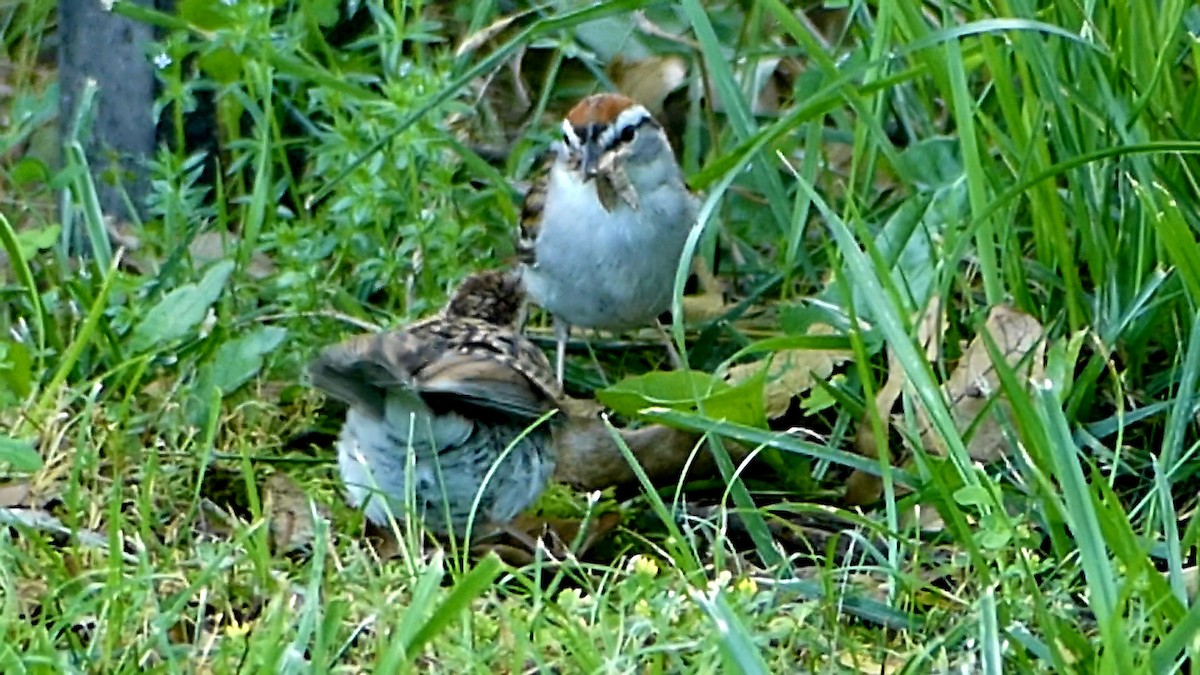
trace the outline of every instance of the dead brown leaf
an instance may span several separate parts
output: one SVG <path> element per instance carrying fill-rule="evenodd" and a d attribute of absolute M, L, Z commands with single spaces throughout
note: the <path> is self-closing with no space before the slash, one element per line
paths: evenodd
<path fill-rule="evenodd" d="M 798 396 L 812 389 L 818 379 L 825 380 L 831 376 L 834 368 L 850 358 L 851 352 L 843 350 L 797 350 L 778 351 L 771 356 L 764 391 L 764 401 L 768 419 L 777 419 L 786 413 L 793 397 Z M 731 384 L 737 384 L 758 374 L 764 366 L 762 361 L 735 366 L 729 369 L 726 378 Z M 813 324 L 808 335 L 835 335 L 835 330 L 826 324 Z"/>
<path fill-rule="evenodd" d="M 982 329 L 970 343 L 942 388 L 958 431 L 964 433 L 974 428 L 965 448 L 972 459 L 983 463 L 1002 459 L 1011 445 L 1004 436 L 1001 420 L 1010 410 L 1009 403 L 1002 398 L 995 399 L 1000 393 L 999 377 L 987 350 L 984 335 L 989 335 L 1010 368 L 1014 368 L 1025 383 L 1040 378 L 1044 371 L 1044 329 L 1036 319 L 1007 305 L 998 305 L 992 309 Z M 918 338 L 930 360 L 937 360 L 944 322 L 940 298 L 934 297 L 918 325 Z M 889 378 L 876 397 L 876 410 L 882 419 L 892 419 L 891 411 L 907 379 L 894 354 L 889 348 Z M 849 479 L 845 502 L 854 506 L 869 503 L 879 498 L 880 484 L 876 477 L 856 471 Z M 948 452 L 943 439 L 935 433 L 923 407 L 917 406 L 922 446 L 943 456 Z M 856 449 L 861 455 L 878 458 L 878 443 L 870 424 L 862 423 L 856 438 Z"/>
<path fill-rule="evenodd" d="M 455 53 L 456 57 L 462 56 L 476 50 L 504 31 L 524 14 L 516 14 L 499 18 L 487 26 L 465 37 L 460 44 Z"/>
<path fill-rule="evenodd" d="M 874 675 L 885 673 L 897 673 L 902 672 L 909 661 L 909 657 L 889 651 L 884 655 L 883 661 L 876 661 L 878 655 L 868 655 L 865 650 L 838 650 L 837 657 L 837 664 L 846 672 L 850 672 Z"/>
<path fill-rule="evenodd" d="M 555 439 L 558 455 L 555 479 L 579 489 L 596 490 L 612 487 L 631 487 L 639 483 L 636 476 L 613 439 L 604 421 L 594 414 L 571 414 L 571 422 L 557 428 Z M 654 484 L 667 485 L 678 483 L 686 466 L 691 478 L 714 475 L 716 467 L 711 454 L 705 451 L 694 452 L 701 435 L 657 424 L 635 429 L 619 429 L 618 433 Z M 727 441 L 726 446 L 734 462 L 741 462 L 748 453 L 738 445 Z M 593 402 L 576 401 L 567 405 L 578 411 L 597 407 Z"/>
<path fill-rule="evenodd" d="M 658 56 L 637 60 L 628 60 L 618 54 L 609 65 L 608 72 L 614 83 L 617 90 L 646 107 L 655 116 L 662 114 L 664 102 L 668 96 L 684 85 L 687 79 L 687 63 L 683 58 L 676 55 Z"/>
<path fill-rule="evenodd" d="M 907 378 L 894 351 L 889 348 L 887 352 L 888 368 L 888 378 L 877 393 L 875 399 L 875 411 L 881 420 L 890 420 L 892 410 L 899 397 Z M 918 323 L 917 338 L 928 359 L 936 360 L 940 342 L 941 327 L 944 323 L 941 298 L 935 295 L 928 304 Z M 882 483 L 877 476 L 856 470 L 849 476 L 843 502 L 848 505 L 865 505 L 877 501 L 882 493 Z M 859 425 L 855 440 L 855 449 L 862 456 L 876 459 L 880 458 L 879 440 L 871 423 L 864 419 Z"/>
<path fill-rule="evenodd" d="M 836 140 L 836 136 L 823 144 L 821 151 L 824 160 L 819 180 L 820 187 L 836 195 L 844 194 L 845 182 L 850 176 L 855 166 L 855 151 L 852 144 L 841 140 Z M 871 183 L 875 190 L 882 192 L 896 188 L 899 184 L 896 172 L 886 159 L 882 159 L 875 168 Z M 798 163 L 803 160 L 803 148 L 792 155 L 791 160 Z"/>
<path fill-rule="evenodd" d="M 64 486 L 63 482 L 44 471 L 26 480 L 22 480 L 0 485 L 0 507 L 30 508 L 44 511 L 51 510 L 60 500 L 60 496 Z"/>
<path fill-rule="evenodd" d="M 201 267 L 210 262 L 226 259 L 228 255 L 227 251 L 233 251 L 238 245 L 239 241 L 237 236 L 228 232 L 209 231 L 198 234 L 187 249 L 197 267 Z M 252 279 L 261 279 L 271 276 L 276 272 L 277 268 L 272 259 L 264 253 L 256 250 L 252 254 L 246 271 Z"/>
<path fill-rule="evenodd" d="M 1009 366 L 1026 382 L 1042 378 L 1044 371 L 1044 329 L 1036 319 L 1007 305 L 999 305 L 992 309 L 982 331 L 971 342 L 943 388 L 958 430 L 963 433 L 980 420 L 967 444 L 967 452 L 975 461 L 988 462 L 1002 458 L 1010 445 L 1006 440 L 996 410 L 981 418 L 992 399 L 1000 393 L 1000 380 L 987 349 L 984 334 L 989 335 Z M 947 450 L 939 434 L 932 433 L 923 408 L 917 409 L 924 428 L 922 439 L 928 442 L 926 446 L 944 456 Z M 1010 404 L 1001 397 L 992 405 L 1007 414 L 1010 410 Z"/>
<path fill-rule="evenodd" d="M 725 300 L 725 288 L 723 283 L 715 276 L 710 268 L 706 265 L 701 257 L 695 256 L 692 262 L 692 271 L 696 276 L 699 292 L 682 298 L 684 318 L 685 323 L 701 323 L 715 319 L 725 314 L 729 307 Z"/>
<path fill-rule="evenodd" d="M 32 492 L 32 487 L 28 482 L 21 481 L 4 485 L 0 485 L 0 507 L 13 507 L 24 506 L 28 504 L 27 500 L 30 496 Z"/>
<path fill-rule="evenodd" d="M 308 550 L 312 543 L 314 534 L 314 516 L 328 520 L 331 516 L 325 506 L 312 500 L 308 495 L 291 477 L 284 473 L 274 473 L 266 481 L 264 488 L 264 511 L 268 516 L 272 541 L 276 551 L 286 553 Z"/>
<path fill-rule="evenodd" d="M 758 59 L 741 59 L 733 65 L 739 74 L 739 81 L 747 82 L 753 98 L 748 101 L 751 113 L 757 116 L 777 116 L 790 97 L 793 89 L 792 84 L 797 76 L 803 72 L 803 67 L 798 61 L 771 56 Z M 717 112 L 727 112 L 728 106 L 722 99 L 718 88 L 710 82 L 708 88 L 713 98 L 713 110 Z"/>
<path fill-rule="evenodd" d="M 580 529 L 585 523 L 580 519 L 566 519 L 523 514 L 509 524 L 508 528 L 524 535 L 544 547 L 543 559 L 561 561 L 571 557 L 582 558 L 599 541 L 609 534 L 621 523 L 620 513 L 607 512 L 589 521 L 587 530 L 580 540 Z M 512 537 L 507 537 L 508 541 L 497 539 L 472 544 L 471 553 L 480 558 L 493 551 L 506 563 L 516 566 L 532 564 L 537 558 L 537 551 L 530 550 L 529 546 Z M 578 539 L 580 543 L 576 549 L 572 547 Z"/>
<path fill-rule="evenodd" d="M 682 300 L 684 319 L 685 323 L 692 324 L 707 322 L 720 317 L 727 312 L 728 306 L 724 299 L 723 294 L 718 293 L 706 293 L 684 296 Z"/>
<path fill-rule="evenodd" d="M 142 275 L 156 275 L 158 271 L 157 261 L 142 252 L 140 238 L 131 223 L 124 221 L 117 221 L 108 215 L 104 219 L 105 228 L 115 248 L 125 249 L 121 259 L 125 266 Z"/>

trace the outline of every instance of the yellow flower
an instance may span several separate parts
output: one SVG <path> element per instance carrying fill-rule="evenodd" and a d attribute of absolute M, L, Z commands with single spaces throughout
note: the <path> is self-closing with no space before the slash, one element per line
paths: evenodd
<path fill-rule="evenodd" d="M 630 559 L 627 565 L 627 570 L 638 576 L 645 576 L 651 578 L 657 577 L 659 570 L 658 564 L 653 558 L 639 554 L 637 554 Z"/>

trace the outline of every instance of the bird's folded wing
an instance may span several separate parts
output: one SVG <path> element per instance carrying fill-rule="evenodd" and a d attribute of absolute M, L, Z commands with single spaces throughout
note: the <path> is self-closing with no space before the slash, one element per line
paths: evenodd
<path fill-rule="evenodd" d="M 483 350 L 475 350 L 448 352 L 426 366 L 419 375 L 419 389 L 425 397 L 436 396 L 439 402 L 450 408 L 460 407 L 490 410 L 523 419 L 534 420 L 558 405 L 557 401 L 545 388 L 534 383 L 514 365 L 511 360 Z"/>
<path fill-rule="evenodd" d="M 431 359 L 433 346 L 404 332 L 358 335 L 323 350 L 308 368 L 313 385 L 335 398 L 377 417 L 382 417 L 387 391 L 399 388 L 414 388 L 413 372 Z"/>
<path fill-rule="evenodd" d="M 517 246 L 518 255 L 522 262 L 529 264 L 535 263 L 534 246 L 539 230 L 545 205 L 547 191 L 549 183 L 550 172 L 557 155 L 554 150 L 544 154 L 540 165 L 531 179 L 529 187 L 525 193 L 520 215 Z"/>

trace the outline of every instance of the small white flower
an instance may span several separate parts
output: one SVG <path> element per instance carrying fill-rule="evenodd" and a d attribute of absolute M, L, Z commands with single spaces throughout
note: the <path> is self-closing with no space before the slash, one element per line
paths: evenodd
<path fill-rule="evenodd" d="M 172 61 L 171 57 L 164 52 L 157 54 L 153 59 L 153 63 L 159 70 L 164 69 L 170 65 L 171 65 Z"/>
<path fill-rule="evenodd" d="M 10 333 L 15 341 L 21 343 L 28 343 L 30 338 L 30 331 L 27 323 L 24 317 L 22 316 L 18 318 L 15 326 L 10 327 Z"/>
<path fill-rule="evenodd" d="M 728 586 L 732 578 L 732 574 L 727 570 L 722 570 L 717 573 L 716 578 L 709 580 L 707 585 L 709 594 L 715 598 L 716 594 Z"/>
<path fill-rule="evenodd" d="M 110 12 L 112 11 L 115 4 L 116 0 L 100 0 L 100 3 L 103 9 Z"/>
<path fill-rule="evenodd" d="M 215 313 L 212 308 L 209 308 L 207 313 L 199 328 L 199 333 L 201 338 L 207 337 L 215 326 L 217 322 L 217 318 Z"/>

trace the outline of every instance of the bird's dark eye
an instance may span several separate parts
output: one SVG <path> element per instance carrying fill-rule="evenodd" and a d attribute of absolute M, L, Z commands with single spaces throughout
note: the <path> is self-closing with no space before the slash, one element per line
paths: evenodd
<path fill-rule="evenodd" d="M 621 142 L 626 143 L 630 142 L 634 139 L 636 132 L 636 128 L 631 125 L 622 129 L 619 139 Z"/>

